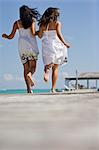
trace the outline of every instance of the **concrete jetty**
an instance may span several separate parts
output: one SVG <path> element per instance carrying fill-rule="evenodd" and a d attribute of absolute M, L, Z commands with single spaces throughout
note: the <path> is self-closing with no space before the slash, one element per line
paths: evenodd
<path fill-rule="evenodd" d="M 94 93 L 85 93 L 87 94 L 82 93 L 76 94 L 78 93 L 66 94 L 54 94 L 56 95 L 48 94 L 24 94 L 18 95 L 20 94 L 14 95 L 16 94 L 8 95 L 0 95 L 0 150 L 99 150 L 99 92 Z"/>

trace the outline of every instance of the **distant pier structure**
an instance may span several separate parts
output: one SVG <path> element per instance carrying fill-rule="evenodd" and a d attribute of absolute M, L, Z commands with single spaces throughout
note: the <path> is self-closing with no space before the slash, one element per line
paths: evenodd
<path fill-rule="evenodd" d="M 93 80 L 95 81 L 95 87 L 94 88 L 98 89 L 98 84 L 99 76 L 99 72 L 85 72 L 78 75 L 77 69 L 76 71 L 76 75 L 71 77 L 69 76 L 65 77 L 65 86 L 69 88 L 70 86 L 70 82 L 73 81 L 75 82 L 75 89 L 83 88 L 84 87 L 80 86 L 79 82 L 80 84 L 80 81 L 86 81 L 87 87 L 85 88 L 89 89 L 90 87 L 90 80 L 94 81 Z"/>

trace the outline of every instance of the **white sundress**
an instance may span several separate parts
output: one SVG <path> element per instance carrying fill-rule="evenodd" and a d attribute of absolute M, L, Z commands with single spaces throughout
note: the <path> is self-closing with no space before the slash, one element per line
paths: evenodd
<path fill-rule="evenodd" d="M 27 60 L 32 60 L 33 59 L 37 60 L 37 59 L 39 52 L 38 46 L 37 43 L 36 37 L 32 35 L 31 30 L 30 28 L 26 29 L 18 27 L 20 28 L 18 29 L 19 31 L 19 36 L 18 45 L 19 53 L 21 60 L 23 64 L 27 62 Z M 19 26 L 19 24 L 17 25 Z"/>
<path fill-rule="evenodd" d="M 42 43 L 42 54 L 44 65 L 47 65 L 53 63 L 53 64 L 57 64 L 61 65 L 62 64 L 67 63 L 67 56 L 68 58 L 67 50 L 66 46 L 61 42 L 57 35 L 57 34 L 56 30 L 48 30 L 47 28 L 47 30 L 43 32 Z"/>

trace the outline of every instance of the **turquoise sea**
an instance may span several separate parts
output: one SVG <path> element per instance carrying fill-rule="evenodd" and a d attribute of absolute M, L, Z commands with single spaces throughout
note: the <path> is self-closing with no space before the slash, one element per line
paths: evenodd
<path fill-rule="evenodd" d="M 1 91 L 0 89 L 0 94 L 26 94 L 27 93 L 26 89 L 2 89 Z M 51 89 L 33 89 L 33 91 L 32 89 L 33 93 L 47 93 L 51 91 Z M 60 92 L 62 89 L 55 89 Z"/>
<path fill-rule="evenodd" d="M 27 93 L 26 89 L 2 89 L 1 91 L 0 89 L 0 94 L 23 94 Z M 33 93 L 41 93 L 50 92 L 50 89 L 33 89 L 33 91 L 32 89 Z"/>

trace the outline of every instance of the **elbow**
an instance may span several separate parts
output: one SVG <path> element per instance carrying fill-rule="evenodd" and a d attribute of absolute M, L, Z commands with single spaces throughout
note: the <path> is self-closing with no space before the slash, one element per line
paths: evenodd
<path fill-rule="evenodd" d="M 35 36 L 36 35 L 36 31 L 31 30 L 33 31 L 31 32 L 32 36 Z"/>
<path fill-rule="evenodd" d="M 32 36 L 35 36 L 37 34 L 33 33 L 32 32 Z"/>
<path fill-rule="evenodd" d="M 13 39 L 13 37 L 8 37 L 8 39 Z"/>
<path fill-rule="evenodd" d="M 32 36 L 35 36 L 36 34 L 37 33 L 32 33 Z"/>
<path fill-rule="evenodd" d="M 14 38 L 14 34 L 10 34 L 7 38 L 9 39 L 13 39 Z"/>
<path fill-rule="evenodd" d="M 13 36 L 8 36 L 7 38 L 10 40 L 11 39 L 13 39 Z"/>

